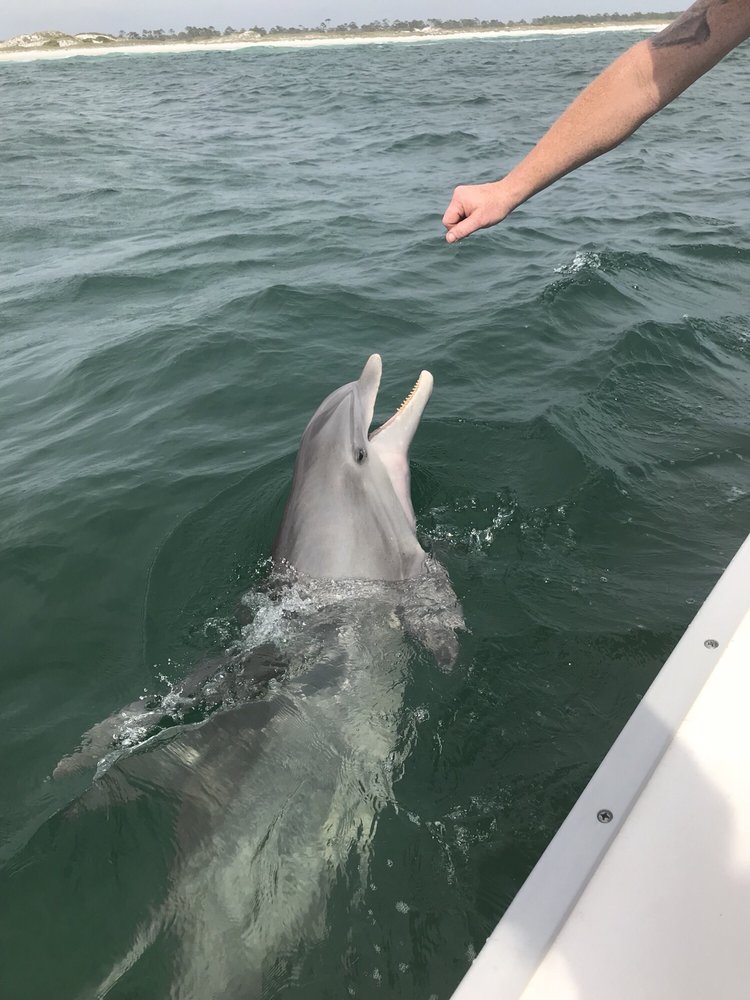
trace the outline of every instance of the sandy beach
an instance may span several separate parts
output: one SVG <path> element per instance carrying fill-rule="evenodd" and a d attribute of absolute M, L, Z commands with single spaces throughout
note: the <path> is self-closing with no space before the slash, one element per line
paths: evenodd
<path fill-rule="evenodd" d="M 348 37 L 341 35 L 334 36 L 314 35 L 304 37 L 282 36 L 240 41 L 209 40 L 194 42 L 164 42 L 103 45 L 99 46 L 73 46 L 56 49 L 37 48 L 0 50 L 0 62 L 16 62 L 123 54 L 151 55 L 215 51 L 227 52 L 256 47 L 269 48 L 309 48 L 331 46 L 440 43 L 446 41 L 573 35 L 627 31 L 657 32 L 669 22 L 631 23 L 552 28 L 537 27 L 489 30 L 402 34 L 377 34 Z"/>

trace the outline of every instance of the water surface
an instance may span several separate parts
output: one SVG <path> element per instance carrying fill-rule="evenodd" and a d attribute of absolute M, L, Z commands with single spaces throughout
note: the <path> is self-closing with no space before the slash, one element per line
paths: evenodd
<path fill-rule="evenodd" d="M 90 997 L 130 945 L 145 915 L 168 891 L 174 867 L 172 800 L 162 788 L 106 810 L 70 810 L 92 776 L 50 781 L 52 769 L 91 725 L 138 697 L 179 681 L 196 661 L 226 644 L 239 594 L 259 586 L 303 425 L 326 393 L 357 375 L 373 349 L 384 355 L 381 418 L 404 396 L 422 366 L 434 372 L 436 388 L 413 448 L 413 492 L 421 539 L 446 566 L 467 618 L 458 663 L 446 674 L 425 655 L 410 655 L 398 721 L 402 763 L 376 823 L 366 887 L 352 892 L 352 871 L 343 864 L 327 904 L 324 935 L 294 956 L 267 988 L 268 997 L 448 997 L 743 537 L 750 521 L 750 373 L 747 52 L 736 52 L 619 150 L 540 195 L 496 229 L 449 249 L 438 222 L 455 183 L 496 178 L 524 153 L 574 94 L 635 35 L 615 34 L 313 49 L 123 56 L 0 65 L 2 120 L 0 410 L 0 706 L 3 996 Z M 166 997 L 174 955 L 168 935 L 157 937 L 108 997 Z"/>

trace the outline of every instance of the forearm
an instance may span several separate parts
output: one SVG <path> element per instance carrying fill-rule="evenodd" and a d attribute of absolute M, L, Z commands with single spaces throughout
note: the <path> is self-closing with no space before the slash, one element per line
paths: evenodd
<path fill-rule="evenodd" d="M 698 0 L 664 30 L 650 39 L 636 44 L 603 71 L 571 104 L 532 150 L 501 180 L 486 184 L 457 187 L 443 218 L 448 242 L 454 242 L 477 230 L 500 222 L 519 205 L 569 172 L 620 144 L 646 120 L 666 105 L 750 35 L 750 0 Z"/>
<path fill-rule="evenodd" d="M 509 211 L 569 172 L 617 146 L 661 107 L 651 71 L 649 42 L 639 42 L 604 70 L 567 108 L 533 149 L 501 182 Z"/>
<path fill-rule="evenodd" d="M 637 43 L 603 71 L 571 104 L 534 148 L 503 180 L 506 196 L 514 207 L 574 169 L 617 146 L 632 134 L 650 117 L 663 108 L 712 67 L 750 33 L 750 0 L 699 0 L 668 27 L 651 39 Z"/>

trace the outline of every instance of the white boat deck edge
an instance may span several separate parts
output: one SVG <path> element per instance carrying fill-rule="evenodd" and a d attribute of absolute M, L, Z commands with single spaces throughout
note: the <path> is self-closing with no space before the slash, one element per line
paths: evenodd
<path fill-rule="evenodd" d="M 540 1000 L 552 997 L 561 1000 L 651 1000 L 750 997 L 750 948 L 746 942 L 750 919 L 750 537 L 723 574 L 455 992 L 453 1000 Z"/>

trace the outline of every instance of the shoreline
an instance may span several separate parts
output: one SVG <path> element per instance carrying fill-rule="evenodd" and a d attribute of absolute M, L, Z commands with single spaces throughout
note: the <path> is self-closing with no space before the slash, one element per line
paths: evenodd
<path fill-rule="evenodd" d="M 192 42 L 140 42 L 96 46 L 73 46 L 56 49 L 33 48 L 0 50 L 0 62 L 21 62 L 114 54 L 180 54 L 193 52 L 222 51 L 228 52 L 251 48 L 307 48 L 402 43 L 437 43 L 445 41 L 522 38 L 533 36 L 559 36 L 628 31 L 658 32 L 671 22 L 654 22 L 590 25 L 575 27 L 535 27 L 439 32 L 429 33 L 391 34 L 387 33 L 349 37 L 343 34 L 332 37 L 324 35 L 267 37 L 237 41 L 204 40 Z"/>

